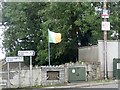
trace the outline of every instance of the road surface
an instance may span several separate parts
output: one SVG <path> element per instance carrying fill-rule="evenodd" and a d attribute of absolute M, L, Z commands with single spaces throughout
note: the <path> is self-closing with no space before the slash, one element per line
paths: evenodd
<path fill-rule="evenodd" d="M 98 85 L 86 87 L 81 87 L 84 88 L 118 88 L 118 84 L 106 84 L 104 85 Z"/>
<path fill-rule="evenodd" d="M 118 89 L 118 84 L 117 83 L 111 84 L 113 83 L 109 84 L 97 85 L 86 86 L 82 86 L 82 87 L 78 85 L 74 87 L 70 88 L 71 87 L 67 87 L 61 88 L 63 87 L 60 88 L 56 88 L 58 87 L 54 88 L 29 88 L 15 89 L 2 89 L 4 90 L 120 90 L 120 89 Z"/>

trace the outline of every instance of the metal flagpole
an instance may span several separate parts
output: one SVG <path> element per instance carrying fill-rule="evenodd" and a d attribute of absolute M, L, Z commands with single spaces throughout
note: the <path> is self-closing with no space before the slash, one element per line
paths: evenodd
<path fill-rule="evenodd" d="M 50 48 L 49 37 L 49 29 L 48 32 L 48 53 L 49 65 L 50 67 Z"/>

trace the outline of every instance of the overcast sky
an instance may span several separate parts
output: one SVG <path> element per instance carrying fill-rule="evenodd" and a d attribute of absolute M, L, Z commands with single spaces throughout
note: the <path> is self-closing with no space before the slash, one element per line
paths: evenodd
<path fill-rule="evenodd" d="M 2 49 L 2 43 L 3 35 L 2 37 L 3 30 L 1 25 L 0 30 L 0 60 L 4 58 L 5 56 L 5 54 L 3 54 Z"/>

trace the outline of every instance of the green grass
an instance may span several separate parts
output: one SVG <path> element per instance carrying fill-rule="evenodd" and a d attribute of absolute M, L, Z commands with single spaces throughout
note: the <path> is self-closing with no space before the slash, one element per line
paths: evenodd
<path fill-rule="evenodd" d="M 47 87 L 60 86 L 64 86 L 68 84 L 57 84 L 53 85 L 37 85 L 30 87 L 31 86 L 25 87 L 22 88 L 29 89 L 32 88 L 30 89 L 35 88 L 43 88 Z"/>

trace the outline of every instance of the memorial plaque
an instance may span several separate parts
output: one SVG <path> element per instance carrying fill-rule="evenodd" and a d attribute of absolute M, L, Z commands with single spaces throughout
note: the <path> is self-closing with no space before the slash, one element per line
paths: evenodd
<path fill-rule="evenodd" d="M 47 78 L 48 76 L 47 80 L 59 80 L 59 71 L 47 71 Z"/>

